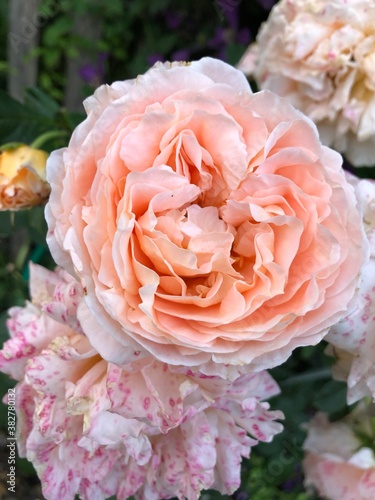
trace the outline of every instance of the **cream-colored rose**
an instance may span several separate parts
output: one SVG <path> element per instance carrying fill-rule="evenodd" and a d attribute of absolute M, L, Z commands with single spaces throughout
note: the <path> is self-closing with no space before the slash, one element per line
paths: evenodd
<path fill-rule="evenodd" d="M 44 151 L 30 147 L 25 145 L 14 148 L 0 151 L 0 210 L 16 210 L 42 204 L 48 197 L 50 189 L 45 177 L 45 170 L 48 154 Z"/>
<path fill-rule="evenodd" d="M 322 141 L 345 155 L 354 166 L 374 165 L 375 159 L 375 1 L 369 0 L 281 0 L 273 9 L 268 20 L 262 27 L 258 35 L 256 43 L 249 47 L 238 66 L 245 73 L 253 76 L 260 88 L 271 90 L 287 98 L 299 109 L 309 116 L 318 126 Z"/>

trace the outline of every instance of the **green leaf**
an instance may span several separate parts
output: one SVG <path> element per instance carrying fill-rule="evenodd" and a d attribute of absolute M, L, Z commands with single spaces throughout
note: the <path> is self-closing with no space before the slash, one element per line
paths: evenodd
<path fill-rule="evenodd" d="M 321 387 L 321 389 L 315 392 L 313 400 L 315 406 L 321 411 L 329 413 L 335 413 L 346 408 L 347 402 L 346 404 L 347 385 L 343 382 L 339 382 L 334 380 L 330 380 Z"/>
<path fill-rule="evenodd" d="M 296 386 L 297 385 L 301 385 L 319 380 L 329 380 L 332 376 L 330 368 L 320 368 L 318 369 L 309 370 L 304 373 L 294 375 L 290 378 L 279 383 L 283 388 L 288 387 Z"/>
<path fill-rule="evenodd" d="M 25 104 L 28 108 L 32 109 L 39 114 L 47 117 L 53 119 L 60 108 L 57 102 L 53 99 L 47 94 L 37 87 L 33 87 L 26 90 L 25 99 Z"/>
<path fill-rule="evenodd" d="M 5 143 L 15 141 L 21 141 L 25 144 L 30 142 L 43 132 L 53 127 L 53 120 L 26 107 L 10 97 L 6 92 L 0 90 L 0 100 L 1 104 L 0 111 L 0 143 Z"/>
<path fill-rule="evenodd" d="M 229 64 L 233 64 L 233 65 L 237 64 L 247 48 L 244 45 L 236 43 L 231 43 L 229 44 L 228 44 L 226 49 L 227 61 Z"/>
<path fill-rule="evenodd" d="M 83 113 L 75 112 L 65 113 L 65 121 L 68 126 L 68 127 L 72 132 L 86 117 L 87 116 Z"/>
<path fill-rule="evenodd" d="M 44 52 L 44 62 L 46 66 L 46 68 L 50 68 L 52 69 L 56 68 L 59 64 L 60 60 L 62 56 L 62 52 L 61 52 L 60 48 L 50 48 Z"/>
<path fill-rule="evenodd" d="M 65 35 L 70 33 L 72 26 L 72 20 L 67 17 L 60 17 L 45 29 L 43 36 L 43 43 L 48 47 L 52 47 L 57 45 L 61 45 L 62 39 Z"/>
<path fill-rule="evenodd" d="M 46 243 L 47 225 L 44 214 L 45 206 L 35 206 L 26 212 L 26 221 L 25 225 L 28 229 L 29 235 L 33 243 L 46 249 L 48 248 Z M 31 257 L 30 255 L 30 259 L 36 262 L 38 261 Z"/>
<path fill-rule="evenodd" d="M 45 132 L 36 138 L 30 145 L 32 148 L 39 149 L 45 149 L 46 145 L 47 144 L 52 141 L 56 139 L 66 138 L 69 134 L 68 131 L 64 130 L 53 130 Z"/>
<path fill-rule="evenodd" d="M 26 145 L 22 142 L 8 142 L 8 143 L 1 145 L 0 146 L 0 151 L 6 151 L 11 149 L 15 149 L 17 148 Z"/>
<path fill-rule="evenodd" d="M 7 310 L 0 312 L 0 345 L 2 345 L 5 341 L 9 339 L 9 334 L 6 326 L 6 322 L 8 318 L 9 315 Z"/>
<path fill-rule="evenodd" d="M 7 211 L 0 211 L 0 241 L 1 243 L 1 238 L 4 238 L 10 236 L 14 230 L 14 223 L 12 219 L 12 216 L 14 219 L 14 215 L 11 215 L 11 212 Z M 12 214 L 17 214 L 17 212 L 12 212 Z M 2 245 L 0 247 L 2 249 L 1 247 Z"/>

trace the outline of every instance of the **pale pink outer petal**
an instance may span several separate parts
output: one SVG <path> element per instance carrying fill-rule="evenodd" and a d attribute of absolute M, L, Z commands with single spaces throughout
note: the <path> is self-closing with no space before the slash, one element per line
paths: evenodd
<path fill-rule="evenodd" d="M 217 458 L 215 470 L 215 480 L 212 487 L 223 494 L 230 494 L 239 488 L 241 481 L 240 474 L 242 457 L 249 457 L 252 446 L 256 445 L 257 441 L 248 436 L 244 430 L 236 425 L 235 421 L 231 415 L 224 411 L 209 411 L 210 425 L 217 428 L 216 448 Z"/>
<path fill-rule="evenodd" d="M 108 319 L 103 326 L 103 319 L 99 316 L 95 317 L 87 306 L 85 302 L 81 302 L 78 308 L 77 317 L 85 332 L 89 332 L 90 343 L 105 359 L 109 359 L 114 363 L 121 365 L 125 365 L 134 361 L 147 355 L 139 344 L 131 339 L 123 339 L 123 336 L 117 341 L 116 329 L 113 328 L 114 335 L 107 335 L 105 343 L 103 345 L 102 331 L 108 329 Z M 113 326 L 114 321 L 109 320 Z"/>
<path fill-rule="evenodd" d="M 319 493 L 319 494 L 332 500 L 345 500 L 366 499 L 370 500 L 374 497 L 375 491 L 375 470 L 362 470 L 346 462 L 342 462 L 332 459 L 314 455 L 313 453 L 308 453 L 304 461 L 304 466 L 306 477 L 306 486 L 313 486 Z"/>
<path fill-rule="evenodd" d="M 212 79 L 212 82 L 226 84 L 233 88 L 237 92 L 252 92 L 246 79 L 247 78 L 242 78 L 236 70 L 231 66 L 227 64 L 223 65 L 221 61 L 206 57 L 198 61 L 193 61 L 191 64 L 191 68 L 199 73 L 203 73 Z"/>
<path fill-rule="evenodd" d="M 27 439 L 32 430 L 34 423 L 33 416 L 34 418 L 35 404 L 35 392 L 32 387 L 24 382 L 21 382 L 15 386 L 17 410 L 17 440 L 18 452 L 20 457 L 26 457 L 27 451 Z"/>
<path fill-rule="evenodd" d="M 65 271 L 59 270 L 55 273 L 35 264 L 30 263 L 30 292 L 33 303 L 27 303 L 25 308 L 15 307 L 9 310 L 10 317 L 7 321 L 7 327 L 12 338 L 5 342 L 0 354 L 0 369 L 17 380 L 22 380 L 26 362 L 29 358 L 39 353 L 42 349 L 47 347 L 53 339 L 71 334 L 73 329 L 80 332 L 81 328 L 77 319 L 77 305 L 82 296 L 82 290 L 79 284 Z"/>
<path fill-rule="evenodd" d="M 305 475 L 305 484 L 309 487 L 313 487 L 324 497 L 335 500 L 373 499 L 375 492 L 375 457 L 373 451 L 368 448 L 361 447 L 360 441 L 355 435 L 350 426 L 350 418 L 346 421 L 330 423 L 324 414 L 317 414 L 308 425 L 308 435 L 304 445 L 306 454 L 303 464 Z"/>
<path fill-rule="evenodd" d="M 30 357 L 44 347 L 55 337 L 67 329 L 63 326 L 55 323 L 54 321 L 42 314 L 40 310 L 30 303 L 27 303 L 26 308 L 14 307 L 9 310 L 10 317 L 7 321 L 7 328 L 12 338 L 5 342 L 0 353 L 0 370 L 9 375 L 14 379 L 21 381 L 24 375 L 25 364 Z"/>
<path fill-rule="evenodd" d="M 371 256 L 369 262 L 362 270 L 357 302 L 348 315 L 330 329 L 326 339 L 333 347 L 331 353 L 339 358 L 337 370 L 333 372 L 341 379 L 347 379 L 348 389 L 347 399 L 349 403 L 354 403 L 366 395 L 375 395 L 375 269 L 375 184 L 373 180 L 362 179 L 347 173 L 348 180 L 354 187 L 362 214 L 364 226 L 369 243 Z"/>
<path fill-rule="evenodd" d="M 197 498 L 202 488 L 209 488 L 213 481 L 213 470 L 216 461 L 215 444 L 216 432 L 211 427 L 206 415 L 203 413 L 196 416 L 188 422 L 165 436 L 154 439 L 154 454 L 147 473 L 147 486 L 139 497 L 143 499 L 148 498 L 148 491 L 157 493 L 156 498 L 168 498 L 175 496 L 181 499 L 186 498 Z"/>
<path fill-rule="evenodd" d="M 45 439 L 34 429 L 28 439 L 28 451 L 27 458 L 32 461 L 42 482 L 43 493 L 46 498 L 59 500 L 74 499 L 77 491 L 84 491 L 91 486 L 97 490 L 97 498 L 104 499 L 115 492 L 101 491 L 100 481 L 108 474 L 120 455 L 119 451 L 98 449 L 94 454 L 89 454 L 77 445 L 77 439 L 66 440 L 57 445 L 52 441 Z"/>
<path fill-rule="evenodd" d="M 364 268 L 360 285 L 360 295 L 356 308 L 345 318 L 336 325 L 332 327 L 328 336 L 327 340 L 334 348 L 338 348 L 337 356 L 343 360 L 343 355 L 340 350 L 346 351 L 353 356 L 347 359 L 348 373 L 347 377 L 348 391 L 348 402 L 353 403 L 357 401 L 365 395 L 375 395 L 375 373 L 374 369 L 375 355 L 375 261 L 373 257 L 368 265 Z"/>

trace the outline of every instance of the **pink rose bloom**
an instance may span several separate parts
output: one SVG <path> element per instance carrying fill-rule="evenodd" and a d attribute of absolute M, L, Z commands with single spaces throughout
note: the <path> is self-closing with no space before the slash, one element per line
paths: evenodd
<path fill-rule="evenodd" d="M 304 444 L 305 456 L 303 463 L 306 486 L 316 489 L 319 495 L 330 500 L 373 500 L 375 496 L 375 458 L 373 450 L 363 446 L 353 430 L 358 424 L 353 417 L 343 421 L 330 423 L 325 414 L 317 414 L 308 425 L 308 435 Z M 359 421 L 359 428 L 363 423 Z"/>
<path fill-rule="evenodd" d="M 359 299 L 354 309 L 342 320 L 332 327 L 326 339 L 331 345 L 328 352 L 336 356 L 338 360 L 334 369 L 334 377 L 343 380 L 347 380 L 348 388 L 348 402 L 352 403 L 368 395 L 375 397 L 375 180 L 360 179 L 348 173 L 348 179 L 355 188 L 355 192 L 361 209 L 365 231 L 370 244 L 371 256 L 370 261 L 363 269 L 359 286 Z"/>
<path fill-rule="evenodd" d="M 251 449 L 258 441 L 271 441 L 274 435 L 282 430 L 282 425 L 274 420 L 284 418 L 280 411 L 269 411 L 269 404 L 261 401 L 278 393 L 278 386 L 266 371 L 242 375 L 239 371 L 232 382 L 219 377 L 207 376 L 182 366 L 171 366 L 149 357 L 120 367 L 104 360 L 90 344 L 77 319 L 77 309 L 82 304 L 83 288 L 63 271 L 52 272 L 33 264 L 31 268 L 31 286 L 32 304 L 11 309 L 8 325 L 11 336 L 0 353 L 0 369 L 19 381 L 16 387 L 17 426 L 19 453 L 32 462 L 41 480 L 45 498 L 53 500 L 73 500 L 77 493 L 82 499 L 99 500 L 115 495 L 119 498 L 127 498 L 132 495 L 144 500 L 174 497 L 196 499 L 203 488 L 214 488 L 225 494 L 232 494 L 240 486 L 240 466 L 242 457 L 248 457 Z"/>
<path fill-rule="evenodd" d="M 55 260 L 79 279 L 85 290 L 85 303 L 91 314 L 78 308 L 78 317 L 93 346 L 108 361 L 121 365 L 151 354 L 161 361 L 176 365 L 197 366 L 206 374 L 225 374 L 226 366 L 249 366 L 260 371 L 285 361 L 296 346 L 316 344 L 332 325 L 345 315 L 355 292 L 359 272 L 366 257 L 365 241 L 353 189 L 345 179 L 339 155 L 321 145 L 314 125 L 284 100 L 269 92 L 252 94 L 243 73 L 220 61 L 206 58 L 194 63 L 159 64 L 135 80 L 101 87 L 84 103 L 89 117 L 74 131 L 69 147 L 52 153 L 47 168 L 52 194 L 46 212 L 49 228 L 48 242 Z"/>
<path fill-rule="evenodd" d="M 250 46 L 237 67 L 246 73 L 253 76 L 261 89 L 269 89 L 287 98 L 290 102 L 313 120 L 318 126 L 322 141 L 343 153 L 354 166 L 374 165 L 375 145 L 375 7 L 373 0 L 281 0 L 273 9 L 267 22 L 261 27 L 256 43 Z"/>

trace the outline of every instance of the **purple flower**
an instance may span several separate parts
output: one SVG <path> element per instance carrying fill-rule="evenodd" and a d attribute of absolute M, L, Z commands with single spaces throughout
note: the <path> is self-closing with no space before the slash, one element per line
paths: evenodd
<path fill-rule="evenodd" d="M 228 4 L 223 10 L 224 15 L 228 23 L 228 24 L 233 31 L 237 31 L 238 27 L 238 7 L 239 3 L 231 5 L 229 2 Z"/>
<path fill-rule="evenodd" d="M 182 17 L 180 13 L 172 11 L 167 11 L 165 14 L 165 20 L 167 27 L 171 30 L 177 30 L 180 26 L 182 21 Z"/>
<path fill-rule="evenodd" d="M 242 28 L 237 34 L 236 39 L 237 43 L 239 43 L 246 46 L 251 42 L 252 38 L 252 36 L 250 30 L 247 28 Z"/>
<path fill-rule="evenodd" d="M 212 48 L 218 48 L 224 44 L 226 43 L 225 30 L 221 27 L 217 27 L 215 31 L 215 32 L 214 36 L 207 41 L 207 47 Z"/>
<path fill-rule="evenodd" d="M 277 3 L 278 0 L 257 0 L 260 5 L 266 10 L 271 10 L 273 6 Z"/>
<path fill-rule="evenodd" d="M 93 85 L 98 86 L 103 82 L 105 74 L 105 64 L 108 57 L 108 53 L 104 52 L 98 53 L 97 59 L 95 63 L 89 63 L 83 64 L 80 68 L 79 73 L 84 82 L 88 83 L 89 85 Z"/>
<path fill-rule="evenodd" d="M 172 53 L 171 58 L 171 60 L 176 61 L 186 61 L 190 60 L 191 56 L 191 51 L 188 49 L 181 49 Z"/>
<path fill-rule="evenodd" d="M 96 69 L 94 65 L 90 64 L 85 64 L 80 67 L 79 73 L 81 77 L 86 83 L 90 84 L 95 80 L 96 76 Z"/>
<path fill-rule="evenodd" d="M 165 57 L 162 55 L 158 53 L 155 53 L 148 56 L 148 64 L 149 66 L 153 66 L 156 62 L 160 61 L 163 62 L 165 61 Z"/>

